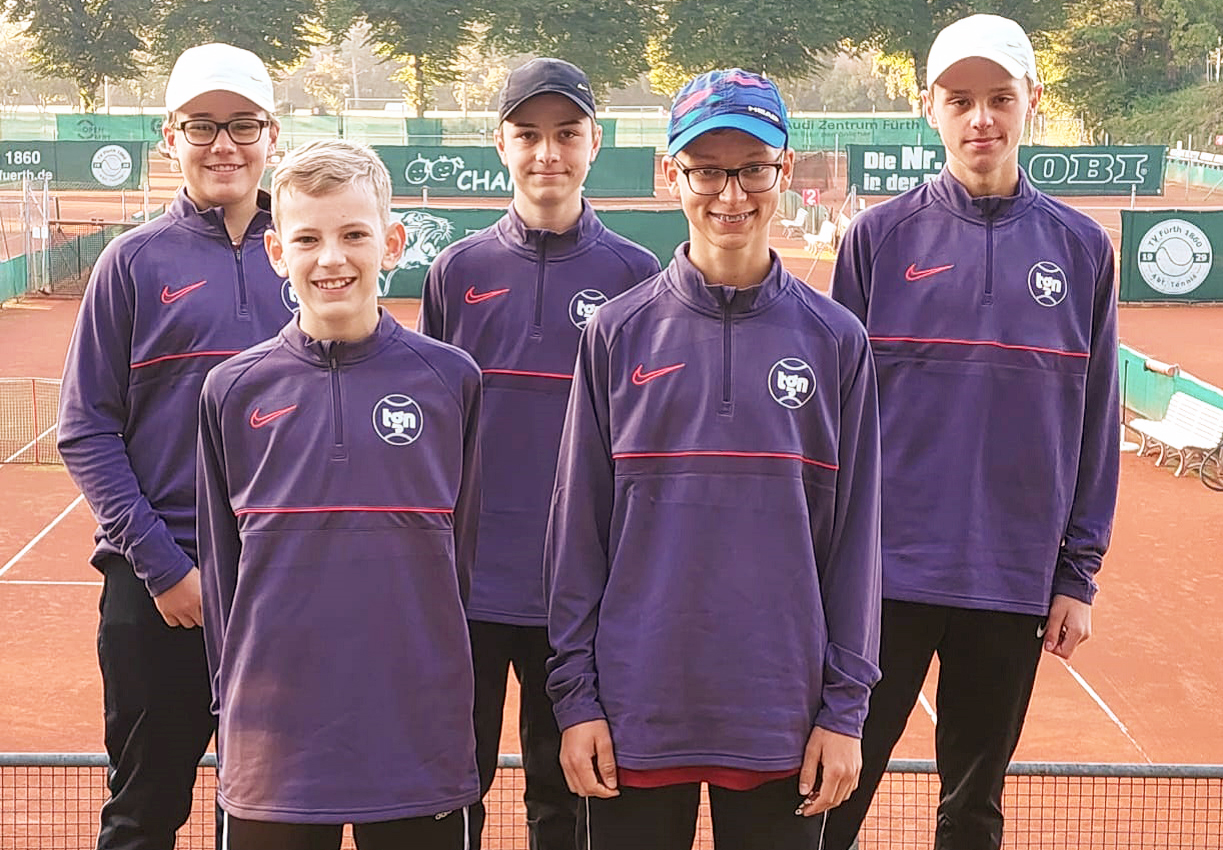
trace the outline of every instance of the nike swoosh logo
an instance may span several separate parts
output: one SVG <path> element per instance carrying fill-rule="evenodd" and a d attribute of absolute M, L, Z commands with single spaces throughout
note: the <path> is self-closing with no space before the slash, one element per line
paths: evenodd
<path fill-rule="evenodd" d="M 664 367 L 648 372 L 643 372 L 642 365 L 638 365 L 634 371 L 631 377 L 633 384 L 640 386 L 645 384 L 657 378 L 683 368 L 687 364 L 683 363 L 673 365 Z"/>
<path fill-rule="evenodd" d="M 905 272 L 905 277 L 907 281 L 914 282 L 940 273 L 954 268 L 954 264 L 933 267 L 928 269 L 918 270 L 915 264 L 911 264 Z"/>
<path fill-rule="evenodd" d="M 295 404 L 290 406 L 274 411 L 265 415 L 261 414 L 260 409 L 256 408 L 252 413 L 250 419 L 250 424 L 252 428 L 261 428 L 267 425 L 271 422 L 296 410 L 297 405 Z"/>
<path fill-rule="evenodd" d="M 493 290 L 481 293 L 477 293 L 472 285 L 466 292 L 464 297 L 467 304 L 476 304 L 499 296 L 509 292 L 508 288 Z"/>
<path fill-rule="evenodd" d="M 177 290 L 171 291 L 168 285 L 164 285 L 160 295 L 161 301 L 165 304 L 169 304 L 173 303 L 187 294 L 205 285 L 207 280 L 200 281 Z"/>
<path fill-rule="evenodd" d="M 1043 622 L 1036 627 L 1036 637 L 1039 639 L 1043 638 L 1047 628 L 1047 623 Z"/>

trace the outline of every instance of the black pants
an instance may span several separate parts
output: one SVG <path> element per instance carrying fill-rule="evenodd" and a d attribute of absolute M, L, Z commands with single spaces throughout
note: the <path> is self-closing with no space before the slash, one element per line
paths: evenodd
<path fill-rule="evenodd" d="M 654 850 L 690 850 L 694 841 L 701 785 L 692 783 L 647 789 L 620 786 L 620 796 L 608 799 L 587 798 L 590 850 L 628 850 L 633 847 Z M 715 850 L 819 850 L 824 816 L 800 817 L 793 813 L 803 800 L 797 789 L 798 777 L 794 776 L 773 781 L 747 791 L 733 791 L 715 786 L 708 787 Z"/>
<path fill-rule="evenodd" d="M 97 850 L 167 850 L 174 846 L 175 832 L 189 818 L 197 765 L 215 731 L 215 719 L 210 710 L 210 686 L 202 630 L 169 627 L 160 616 L 144 584 L 125 560 L 114 556 L 104 563 L 104 585 L 100 602 L 98 653 L 104 688 L 105 732 L 110 797 L 102 808 Z"/>
<path fill-rule="evenodd" d="M 353 837 L 358 850 L 465 850 L 466 811 L 461 809 L 443 815 L 408 818 L 382 822 L 353 824 Z M 343 825 L 279 823 L 238 819 L 230 815 L 225 818 L 222 850 L 337 850 L 341 845 Z"/>
<path fill-rule="evenodd" d="M 494 780 L 505 704 L 508 669 L 512 666 L 520 686 L 519 729 L 525 776 L 525 801 L 530 850 L 574 850 L 578 829 L 579 799 L 569 791 L 559 762 L 560 735 L 546 690 L 545 660 L 552 654 L 545 628 L 469 621 L 475 680 L 475 701 L 474 720 L 482 801 Z M 471 806 L 470 829 L 472 850 L 479 850 L 486 809 L 481 802 Z"/>
<path fill-rule="evenodd" d="M 1037 616 L 883 600 L 880 654 L 882 678 L 872 693 L 863 736 L 863 768 L 858 788 L 845 803 L 830 812 L 826 836 L 828 850 L 849 849 L 866 815 L 893 748 L 902 735 L 935 652 L 940 662 L 936 701 L 936 760 L 941 784 L 934 843 L 935 850 L 996 850 L 1001 844 L 1003 827 L 1002 798 L 1005 771 L 1017 745 L 1031 696 L 1042 643 L 1037 631 L 1045 620 Z"/>

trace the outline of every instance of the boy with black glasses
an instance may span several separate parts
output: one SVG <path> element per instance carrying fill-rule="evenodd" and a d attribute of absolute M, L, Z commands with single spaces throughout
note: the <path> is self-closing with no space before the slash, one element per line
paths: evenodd
<path fill-rule="evenodd" d="M 195 523 L 194 464 L 199 393 L 207 370 L 227 357 L 275 334 L 291 315 L 287 283 L 272 270 L 263 248 L 263 232 L 270 226 L 269 201 L 258 185 L 277 138 L 272 81 L 255 54 L 224 44 L 207 44 L 186 50 L 177 60 L 167 84 L 162 149 L 180 168 L 185 184 L 163 216 L 110 242 L 95 267 L 82 304 L 64 369 L 58 439 L 61 456 L 99 521 L 92 563 L 104 576 L 97 650 L 104 684 L 105 729 L 110 797 L 102 808 L 98 850 L 164 850 L 174 845 L 175 832 L 188 818 L 196 767 L 215 729 L 204 646 Z"/>
<path fill-rule="evenodd" d="M 785 108 L 773 82 L 733 68 L 699 76 L 681 90 L 672 109 L 663 174 L 689 221 L 690 237 L 663 272 L 600 309 L 583 334 L 564 430 L 545 554 L 552 658 L 548 686 L 563 733 L 561 761 L 571 789 L 586 798 L 590 849 L 641 847 L 684 850 L 692 845 L 701 782 L 710 786 L 715 846 L 740 850 L 804 850 L 818 846 L 824 813 L 852 791 L 860 765 L 859 738 L 876 669 L 879 592 L 878 443 L 874 377 L 866 334 L 851 314 L 787 273 L 768 243 L 770 222 L 794 169 Z"/>

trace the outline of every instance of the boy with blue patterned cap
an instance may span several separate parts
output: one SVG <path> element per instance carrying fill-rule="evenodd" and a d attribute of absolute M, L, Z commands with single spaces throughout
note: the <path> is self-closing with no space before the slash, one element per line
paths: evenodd
<path fill-rule="evenodd" d="M 820 844 L 825 811 L 846 799 L 858 780 L 861 728 L 876 670 L 879 593 L 878 438 L 873 368 L 865 331 L 850 313 L 787 273 L 768 243 L 770 222 L 794 170 L 785 107 L 773 82 L 738 68 L 701 75 L 684 87 L 674 104 L 663 171 L 689 222 L 690 235 L 665 270 L 600 308 L 583 332 L 561 445 L 545 557 L 551 644 L 548 687 L 562 734 L 561 763 L 570 787 L 586 799 L 589 848 L 644 847 L 683 850 L 692 846 L 701 784 L 708 783 L 716 847 L 755 850 L 807 850 Z"/>

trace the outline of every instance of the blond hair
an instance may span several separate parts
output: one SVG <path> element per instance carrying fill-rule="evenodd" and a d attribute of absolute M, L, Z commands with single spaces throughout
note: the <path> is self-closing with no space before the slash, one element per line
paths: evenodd
<path fill-rule="evenodd" d="M 287 192 L 299 192 L 314 197 L 334 193 L 354 184 L 366 186 L 372 191 L 384 223 L 390 223 L 391 179 L 387 168 L 372 148 L 365 144 L 343 139 L 332 139 L 312 142 L 291 151 L 274 171 L 271 187 L 273 223 L 279 227 L 278 212 L 282 196 Z"/>

